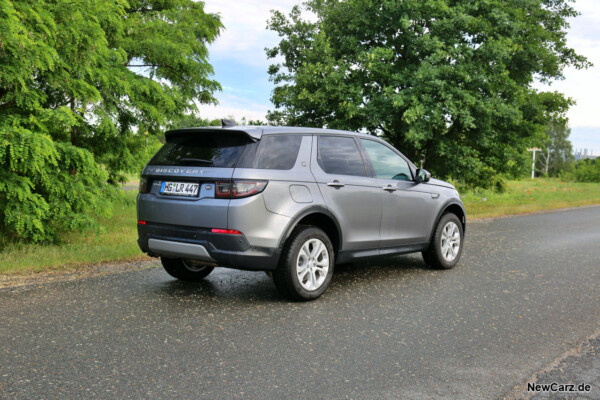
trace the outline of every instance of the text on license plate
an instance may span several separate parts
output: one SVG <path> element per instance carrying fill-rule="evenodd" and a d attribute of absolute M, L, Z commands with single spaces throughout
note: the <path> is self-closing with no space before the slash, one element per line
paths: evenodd
<path fill-rule="evenodd" d="M 174 195 L 187 196 L 197 196 L 199 189 L 199 183 L 175 182 L 162 182 L 160 192 L 162 194 Z"/>

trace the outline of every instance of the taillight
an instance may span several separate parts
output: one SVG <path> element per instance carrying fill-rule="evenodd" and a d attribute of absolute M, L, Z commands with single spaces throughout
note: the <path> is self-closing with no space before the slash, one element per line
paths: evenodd
<path fill-rule="evenodd" d="M 234 181 L 232 187 L 231 194 L 232 198 L 238 198 L 251 196 L 261 192 L 266 188 L 267 182 L 265 181 Z"/>
<path fill-rule="evenodd" d="M 148 193 L 150 189 L 151 185 L 151 180 L 147 178 L 143 177 L 140 177 L 139 186 L 139 192 L 142 193 Z"/>
<path fill-rule="evenodd" d="M 215 197 L 220 198 L 242 198 L 251 196 L 259 193 L 263 191 L 267 185 L 267 181 L 234 180 L 235 181 L 220 181 L 216 183 L 216 188 Z"/>
<path fill-rule="evenodd" d="M 216 181 L 216 186 L 215 197 L 220 198 L 230 198 L 231 190 L 231 182 L 229 181 L 218 181 L 217 183 Z"/>

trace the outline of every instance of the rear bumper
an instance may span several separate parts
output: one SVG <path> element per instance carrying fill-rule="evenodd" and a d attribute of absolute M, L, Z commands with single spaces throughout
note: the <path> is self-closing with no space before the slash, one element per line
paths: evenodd
<path fill-rule="evenodd" d="M 243 235 L 239 235 L 212 233 L 207 229 L 152 223 L 148 223 L 144 225 L 138 225 L 138 245 L 142 251 L 151 255 L 178 258 L 189 258 L 214 263 L 220 266 L 245 270 L 274 270 L 277 266 L 280 252 L 278 248 L 274 248 L 251 246 Z"/>

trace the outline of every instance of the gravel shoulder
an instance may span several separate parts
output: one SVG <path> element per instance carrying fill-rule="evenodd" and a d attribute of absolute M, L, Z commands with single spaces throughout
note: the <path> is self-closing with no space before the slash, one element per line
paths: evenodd
<path fill-rule="evenodd" d="M 0 274 L 0 289 L 11 288 L 34 285 L 41 285 L 56 282 L 60 282 L 71 281 L 132 271 L 149 269 L 159 267 L 161 263 L 156 259 L 149 259 L 146 257 L 144 259 L 129 261 L 119 261 L 79 266 L 75 268 L 66 267 L 63 269 L 50 270 L 41 272 L 19 273 L 13 274 Z"/>

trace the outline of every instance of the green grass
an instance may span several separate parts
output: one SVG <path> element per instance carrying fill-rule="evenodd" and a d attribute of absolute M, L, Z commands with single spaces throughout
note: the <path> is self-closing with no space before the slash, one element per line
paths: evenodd
<path fill-rule="evenodd" d="M 114 205 L 112 218 L 105 220 L 99 222 L 104 228 L 102 232 L 93 232 L 72 233 L 63 238 L 64 243 L 60 245 L 10 244 L 0 252 L 0 273 L 14 273 L 35 272 L 55 269 L 74 268 L 86 265 L 108 261 L 128 260 L 145 257 L 138 247 L 137 242 L 137 231 L 135 201 L 137 190 L 132 190 L 125 193 L 128 202 L 122 204 L 118 203 Z"/>
<path fill-rule="evenodd" d="M 509 181 L 506 193 L 495 193 L 491 191 L 474 191 L 460 194 L 465 205 L 468 219 L 491 217 L 496 217 L 506 215 L 530 213 L 561 208 L 596 204 L 600 204 L 600 183 L 584 183 L 562 182 L 554 178 L 537 178 L 518 181 Z"/>
<path fill-rule="evenodd" d="M 70 269 L 101 262 L 146 258 L 141 252 L 137 245 L 135 198 L 137 190 L 126 191 L 127 203 L 115 205 L 112 219 L 100 221 L 105 228 L 103 232 L 96 233 L 92 232 L 74 233 L 63 238 L 64 243 L 60 245 L 21 245 L 9 244 L 0 253 L 0 274 L 26 273 L 58 269 Z M 508 190 L 504 193 L 500 194 L 489 191 L 475 191 L 462 193 L 469 219 L 535 212 L 545 210 L 594 204 L 600 204 L 600 184 L 588 183 L 567 183 L 554 179 L 545 179 L 539 178 L 534 180 L 512 181 L 508 183 Z"/>

